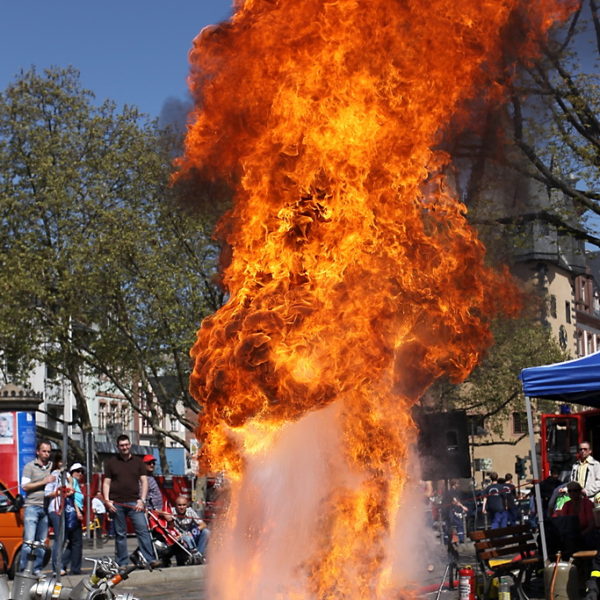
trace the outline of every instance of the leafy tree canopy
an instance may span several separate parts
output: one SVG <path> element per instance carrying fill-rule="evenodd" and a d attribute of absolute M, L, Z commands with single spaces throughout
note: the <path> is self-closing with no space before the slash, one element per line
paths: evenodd
<path fill-rule="evenodd" d="M 188 352 L 200 320 L 223 302 L 222 294 L 213 282 L 218 250 L 210 238 L 215 219 L 186 213 L 175 205 L 173 192 L 168 185 L 177 139 L 128 106 L 119 112 L 111 101 L 96 106 L 92 92 L 82 89 L 77 71 L 70 68 L 23 72 L 0 96 L 0 342 L 12 380 L 24 377 L 34 360 L 49 364 L 71 381 L 84 429 L 92 425 L 86 407 L 86 392 L 82 375 L 92 374 L 129 400 L 133 408 L 161 432 L 160 417 L 169 412 L 191 429 L 196 426 L 188 411 L 199 411 L 187 394 Z"/>

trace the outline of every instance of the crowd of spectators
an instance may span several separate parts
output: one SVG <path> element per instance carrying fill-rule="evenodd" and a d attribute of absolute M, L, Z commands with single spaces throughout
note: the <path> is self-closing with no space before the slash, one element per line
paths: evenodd
<path fill-rule="evenodd" d="M 168 566 L 173 556 L 179 565 L 204 563 L 210 532 L 201 516 L 190 504 L 190 498 L 180 494 L 172 504 L 166 501 L 154 474 L 157 459 L 151 455 L 139 457 L 132 454 L 129 437 L 121 434 L 116 441 L 118 453 L 106 460 L 102 485 L 91 499 L 91 519 L 85 519 L 86 498 L 84 466 L 78 461 L 65 468 L 61 451 L 53 450 L 49 441 L 43 439 L 36 447 L 36 458 L 24 467 L 21 485 L 26 493 L 24 521 L 24 542 L 45 541 L 51 526 L 53 535 L 51 563 L 53 573 L 57 576 L 82 573 L 83 532 L 90 521 L 90 536 L 103 543 L 114 538 L 116 563 L 123 567 L 133 560 Z M 44 549 L 37 549 L 32 571 L 38 576 L 43 566 Z M 127 539 L 130 522 L 137 539 L 137 548 L 130 554 Z M 30 553 L 28 544 L 24 544 L 19 569 L 24 570 Z M 162 545 L 154 542 L 162 536 Z"/>
<path fill-rule="evenodd" d="M 512 474 L 508 473 L 502 478 L 495 471 L 487 473 L 480 488 L 476 488 L 464 481 L 451 480 L 445 483 L 444 489 L 435 493 L 430 486 L 426 493 L 426 499 L 431 526 L 438 528 L 445 542 L 464 542 L 467 532 L 476 529 L 494 529 L 526 524 L 533 530 L 537 530 L 543 519 L 548 556 L 555 556 L 558 549 L 565 559 L 578 550 L 600 550 L 600 462 L 593 457 L 590 441 L 583 441 L 578 444 L 576 459 L 570 470 L 559 471 L 557 467 L 551 467 L 549 475 L 539 482 L 540 513 L 538 509 L 533 481 L 522 481 L 517 488 L 513 483 Z M 600 573 L 600 554 L 595 569 Z"/>

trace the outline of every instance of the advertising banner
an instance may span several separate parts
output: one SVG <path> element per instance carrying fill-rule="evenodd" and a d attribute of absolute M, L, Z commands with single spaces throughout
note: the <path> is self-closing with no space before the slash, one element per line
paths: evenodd
<path fill-rule="evenodd" d="M 0 480 L 14 493 L 18 493 L 18 485 L 24 465 L 35 457 L 36 432 L 35 425 L 35 414 L 31 412 L 1 412 L 0 417 Z"/>

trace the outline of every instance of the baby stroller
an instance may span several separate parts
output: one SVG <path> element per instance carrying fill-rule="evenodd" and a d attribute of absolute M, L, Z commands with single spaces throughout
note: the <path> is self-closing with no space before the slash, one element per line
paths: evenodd
<path fill-rule="evenodd" d="M 148 523 L 154 547 L 156 554 L 161 561 L 164 567 L 170 566 L 172 557 L 175 557 L 177 566 L 204 564 L 204 557 L 198 552 L 193 543 L 186 535 L 182 533 L 156 511 L 148 509 L 147 514 Z"/>

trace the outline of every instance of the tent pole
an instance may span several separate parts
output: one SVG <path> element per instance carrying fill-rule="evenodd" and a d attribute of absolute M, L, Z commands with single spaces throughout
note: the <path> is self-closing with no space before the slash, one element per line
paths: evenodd
<path fill-rule="evenodd" d="M 539 484 L 540 480 L 535 441 L 531 403 L 529 396 L 525 396 L 526 407 L 530 445 L 530 449 L 531 465 L 534 482 L 534 489 L 536 505 L 536 512 L 538 517 L 538 521 L 543 560 L 545 565 L 548 559 L 544 520 L 545 516 L 543 509 Z"/>

